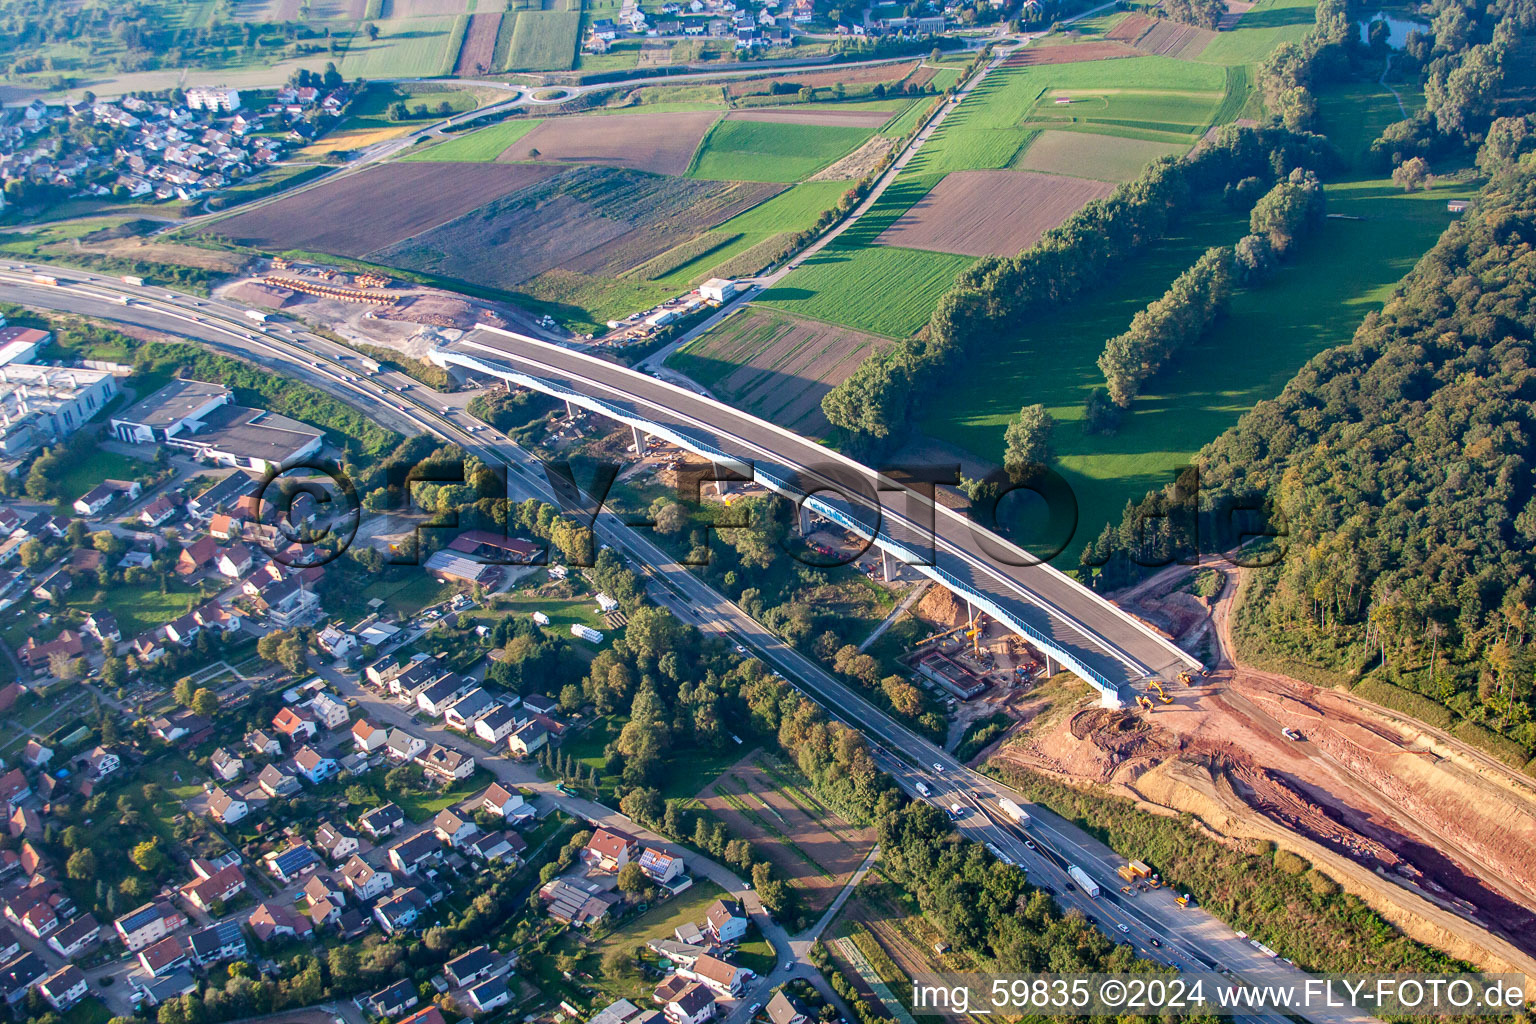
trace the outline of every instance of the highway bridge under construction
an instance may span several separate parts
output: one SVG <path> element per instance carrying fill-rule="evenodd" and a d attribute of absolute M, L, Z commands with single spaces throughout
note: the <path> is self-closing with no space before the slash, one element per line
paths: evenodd
<path fill-rule="evenodd" d="M 708 397 L 585 353 L 482 324 L 471 334 L 430 354 L 433 363 L 458 367 L 541 392 L 633 428 L 639 452 L 643 434 L 662 438 L 711 462 L 725 479 L 753 481 L 794 501 L 802 511 L 816 512 L 876 546 L 887 559 L 896 559 L 941 584 L 968 603 L 973 613 L 984 612 L 1097 689 L 1107 707 L 1127 704 L 1146 680 L 1175 681 L 1182 672 L 1199 669 L 1199 662 L 1138 619 L 965 516 L 933 500 L 931 487 L 900 482 L 805 438 Z"/>

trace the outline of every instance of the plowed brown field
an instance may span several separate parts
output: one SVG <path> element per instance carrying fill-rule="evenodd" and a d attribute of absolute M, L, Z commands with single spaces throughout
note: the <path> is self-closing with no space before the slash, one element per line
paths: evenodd
<path fill-rule="evenodd" d="M 1079 178 L 1025 171 L 987 170 L 952 172 L 878 237 L 877 244 L 977 256 L 990 255 L 1013 255 L 1033 245 L 1049 229 L 1058 225 L 1088 202 L 1111 194 L 1113 184 Z"/>
<path fill-rule="evenodd" d="M 529 161 L 598 164 L 672 175 L 685 173 L 703 135 L 720 116 L 714 111 L 646 113 L 549 118 L 501 154 L 497 161 Z"/>

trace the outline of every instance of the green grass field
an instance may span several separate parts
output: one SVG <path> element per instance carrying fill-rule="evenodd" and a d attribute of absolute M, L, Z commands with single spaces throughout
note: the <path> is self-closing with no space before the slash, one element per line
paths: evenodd
<path fill-rule="evenodd" d="M 511 38 L 506 70 L 523 71 L 553 71 L 570 69 L 575 59 L 581 15 L 576 11 L 521 11 L 517 14 Z"/>
<path fill-rule="evenodd" d="M 995 462 L 1001 458 L 1005 425 L 1024 403 L 1043 402 L 1057 420 L 1057 465 L 1076 492 L 1080 507 L 1079 529 L 1061 558 L 1074 566 L 1078 552 L 1126 503 L 1167 482 L 1175 469 L 1257 403 L 1275 396 L 1303 363 L 1321 350 L 1348 342 L 1364 315 L 1382 304 L 1395 285 L 1450 221 L 1442 191 L 1406 195 L 1383 180 L 1328 185 L 1329 210 L 1362 220 L 1329 219 L 1272 282 L 1236 294 L 1228 316 L 1201 341 L 1148 384 L 1116 434 L 1089 436 L 1080 429 L 1084 398 L 1104 381 L 1095 364 L 1106 338 L 1123 330 L 1135 312 L 1156 296 L 1210 244 L 1235 241 L 1246 229 L 1246 218 L 1221 209 L 1193 217 L 1181 231 L 1117 272 L 1112 284 L 1085 295 L 1069 309 L 1039 317 L 1024 334 L 998 337 L 989 352 L 986 377 L 971 375 L 925 400 L 921 429 Z"/>
<path fill-rule="evenodd" d="M 706 136 L 695 155 L 687 175 L 700 179 L 772 182 L 792 182 L 801 181 L 855 149 L 874 134 L 871 130 L 859 127 L 826 126 L 767 122 L 721 120 Z"/>
<path fill-rule="evenodd" d="M 376 83 L 369 86 L 365 93 L 349 107 L 347 125 L 348 129 L 366 127 L 389 127 L 401 123 L 390 120 L 387 108 L 397 100 L 405 102 L 410 109 L 424 104 L 434 118 L 438 116 L 442 104 L 447 103 L 450 111 L 455 114 L 475 110 L 480 104 L 480 97 L 468 90 L 456 90 L 401 84 Z"/>
<path fill-rule="evenodd" d="M 1314 26 L 1315 1 L 1311 0 L 1260 0 L 1257 4 L 1241 18 L 1236 29 L 1218 34 L 1199 56 L 1200 61 L 1222 64 L 1252 64 L 1262 60 L 1281 42 L 1300 42 Z"/>
<path fill-rule="evenodd" d="M 1039 133 L 1010 165 L 1016 169 L 1090 178 L 1110 182 L 1122 182 L 1136 177 L 1149 162 L 1162 155 L 1180 156 L 1188 149 L 1188 145 L 1128 139 L 1094 133 L 1047 130 Z"/>
<path fill-rule="evenodd" d="M 376 23 L 380 30 L 379 39 L 371 41 L 360 32 L 354 35 L 338 68 L 346 79 L 375 79 L 437 76 L 449 72 L 457 56 L 457 42 L 463 38 L 458 24 L 461 18 L 452 17 L 387 19 Z"/>
<path fill-rule="evenodd" d="M 417 148 L 400 159 L 409 161 L 448 162 L 492 162 L 505 150 L 539 125 L 542 119 L 528 118 L 507 121 L 451 138 L 445 142 Z"/>
<path fill-rule="evenodd" d="M 862 248 L 829 247 L 806 259 L 803 265 L 780 284 L 763 292 L 757 301 L 766 306 L 891 337 L 908 336 L 926 323 L 939 297 L 952 286 L 957 275 L 974 261 L 973 257 L 884 246 Z"/>

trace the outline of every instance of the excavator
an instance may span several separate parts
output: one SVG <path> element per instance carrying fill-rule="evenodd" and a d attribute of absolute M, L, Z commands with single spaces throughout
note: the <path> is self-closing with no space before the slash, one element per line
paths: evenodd
<path fill-rule="evenodd" d="M 1155 710 L 1155 706 L 1149 698 L 1144 695 L 1137 694 L 1136 699 L 1137 704 L 1149 711 Z"/>
<path fill-rule="evenodd" d="M 1165 705 L 1173 703 L 1173 698 L 1169 697 L 1159 681 L 1154 679 L 1149 682 L 1148 691 L 1155 694 L 1160 702 Z"/>

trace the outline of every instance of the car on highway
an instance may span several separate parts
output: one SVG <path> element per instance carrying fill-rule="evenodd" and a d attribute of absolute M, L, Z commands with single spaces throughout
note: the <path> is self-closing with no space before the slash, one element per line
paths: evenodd
<path fill-rule="evenodd" d="M 937 773 L 942 774 L 944 770 L 943 765 L 938 762 L 934 762 L 932 765 L 933 770 Z"/>
<path fill-rule="evenodd" d="M 1157 937 L 1153 937 L 1149 939 L 1151 945 L 1155 947 L 1162 947 L 1162 942 Z"/>
<path fill-rule="evenodd" d="M 1123 933 L 1129 933 L 1129 928 L 1125 924 L 1121 923 L 1117 923 L 1116 927 Z"/>
<path fill-rule="evenodd" d="M 1037 848 L 1033 841 L 1026 839 L 1025 842 L 1026 847 L 1031 850 L 1036 850 Z"/>

